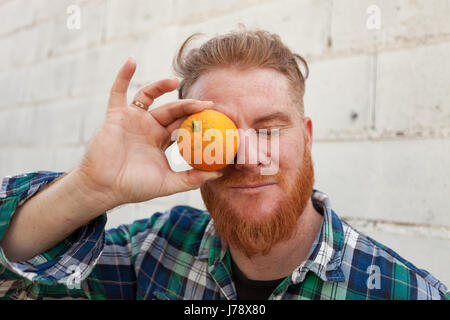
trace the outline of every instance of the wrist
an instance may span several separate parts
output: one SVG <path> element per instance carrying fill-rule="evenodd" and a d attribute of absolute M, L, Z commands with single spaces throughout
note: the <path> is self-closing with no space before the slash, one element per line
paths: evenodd
<path fill-rule="evenodd" d="M 107 211 L 119 205 L 112 196 L 109 195 L 108 192 L 99 190 L 94 187 L 88 178 L 82 172 L 77 169 L 74 169 L 66 174 L 66 176 L 62 178 L 61 186 L 65 195 L 70 194 L 70 200 L 74 205 L 79 206 L 79 212 L 83 213 L 82 219 L 86 222 L 96 218 Z"/>

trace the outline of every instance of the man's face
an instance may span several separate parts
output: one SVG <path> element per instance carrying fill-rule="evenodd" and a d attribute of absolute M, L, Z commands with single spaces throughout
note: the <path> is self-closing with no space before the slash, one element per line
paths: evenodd
<path fill-rule="evenodd" d="M 301 214 L 311 193 L 313 181 L 312 165 L 310 161 L 311 133 L 311 122 L 309 118 L 302 119 L 298 110 L 298 105 L 294 102 L 288 80 L 283 74 L 271 69 L 254 69 L 242 70 L 235 68 L 221 68 L 202 75 L 190 89 L 188 98 L 214 102 L 214 109 L 223 113 L 233 120 L 241 132 L 252 132 L 248 129 L 255 129 L 257 140 L 247 139 L 241 135 L 238 156 L 241 161 L 227 166 L 223 170 L 224 175 L 219 179 L 206 183 L 201 189 L 203 199 L 214 220 L 219 233 L 230 242 L 235 235 L 224 233 L 234 233 L 236 229 L 246 225 L 243 237 L 248 233 L 276 233 L 280 226 L 286 224 L 284 228 L 293 229 L 297 218 Z M 278 129 L 278 144 L 271 144 L 269 140 L 277 138 L 259 134 L 259 129 Z M 278 168 L 274 175 L 262 175 L 262 169 Z M 261 234 L 251 241 L 268 242 Z M 258 147 L 258 138 L 267 145 L 267 150 Z M 279 237 L 285 238 L 293 230 L 284 230 Z M 250 159 L 252 153 L 257 155 L 255 162 Z M 256 247 L 248 253 L 256 253 Z"/>

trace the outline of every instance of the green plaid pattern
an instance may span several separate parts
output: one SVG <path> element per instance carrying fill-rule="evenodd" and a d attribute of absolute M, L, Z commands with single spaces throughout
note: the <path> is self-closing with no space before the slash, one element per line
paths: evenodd
<path fill-rule="evenodd" d="M 164 213 L 156 212 L 148 219 L 139 220 L 129 225 L 122 225 L 115 229 L 105 231 L 106 215 L 101 216 L 78 230 L 54 248 L 27 261 L 10 262 L 0 247 L 0 299 L 7 299 L 174 299 L 237 299 L 231 269 L 231 259 L 227 244 L 220 239 L 208 212 L 185 206 L 177 206 Z M 332 209 L 328 196 L 315 189 L 312 195 L 313 205 L 324 215 L 324 222 L 305 260 L 275 289 L 269 298 L 274 300 L 319 299 L 357 300 L 412 299 L 428 300 L 435 299 L 445 300 L 450 298 L 447 287 L 426 271 L 418 268 L 387 247 L 356 230 L 340 219 Z M 40 171 L 3 179 L 0 197 L 0 238 L 2 237 L 16 208 L 62 173 Z"/>

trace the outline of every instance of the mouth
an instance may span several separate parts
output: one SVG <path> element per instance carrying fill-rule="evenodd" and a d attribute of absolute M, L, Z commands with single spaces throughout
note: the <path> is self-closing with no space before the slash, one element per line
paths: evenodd
<path fill-rule="evenodd" d="M 269 189 L 276 185 L 278 183 L 272 182 L 261 182 L 257 183 L 249 183 L 233 186 L 230 188 L 234 191 L 246 193 L 256 193 L 268 190 Z"/>

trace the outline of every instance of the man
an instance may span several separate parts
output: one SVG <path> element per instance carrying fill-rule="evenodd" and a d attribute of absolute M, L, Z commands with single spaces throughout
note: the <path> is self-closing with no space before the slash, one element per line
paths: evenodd
<path fill-rule="evenodd" d="M 105 121 L 92 138 L 80 163 L 67 173 L 40 172 L 5 178 L 2 184 L 0 238 L 1 253 L 0 295 L 6 298 L 177 299 L 449 299 L 446 287 L 427 272 L 414 266 L 391 250 L 357 231 L 338 218 L 325 194 L 313 189 L 314 176 L 311 158 L 312 123 L 303 110 L 304 83 L 308 70 L 306 62 L 287 48 L 278 37 L 267 32 L 246 30 L 212 38 L 198 49 L 187 50 L 191 37 L 183 44 L 174 63 L 175 69 L 183 80 L 165 79 L 145 86 L 137 94 L 132 104 L 128 106 L 126 92 L 137 65 L 131 57 L 121 69 L 112 87 Z M 262 135 L 263 129 L 277 129 L 279 142 L 278 157 L 267 157 L 250 140 L 241 142 L 238 154 L 245 156 L 256 151 L 258 162 L 234 162 L 219 172 L 186 171 L 175 173 L 170 168 L 163 151 L 172 144 L 171 135 L 187 116 L 210 107 L 225 114 L 242 130 L 255 129 L 259 139 L 273 139 Z M 122 204 L 145 201 L 199 187 L 208 212 L 180 205 L 164 213 L 156 213 L 149 218 L 105 232 L 105 212 Z M 156 98 L 177 88 L 181 99 L 146 112 Z M 262 175 L 261 170 L 275 162 L 278 170 L 274 175 Z M 298 61 L 306 67 L 305 77 L 300 70 Z"/>

